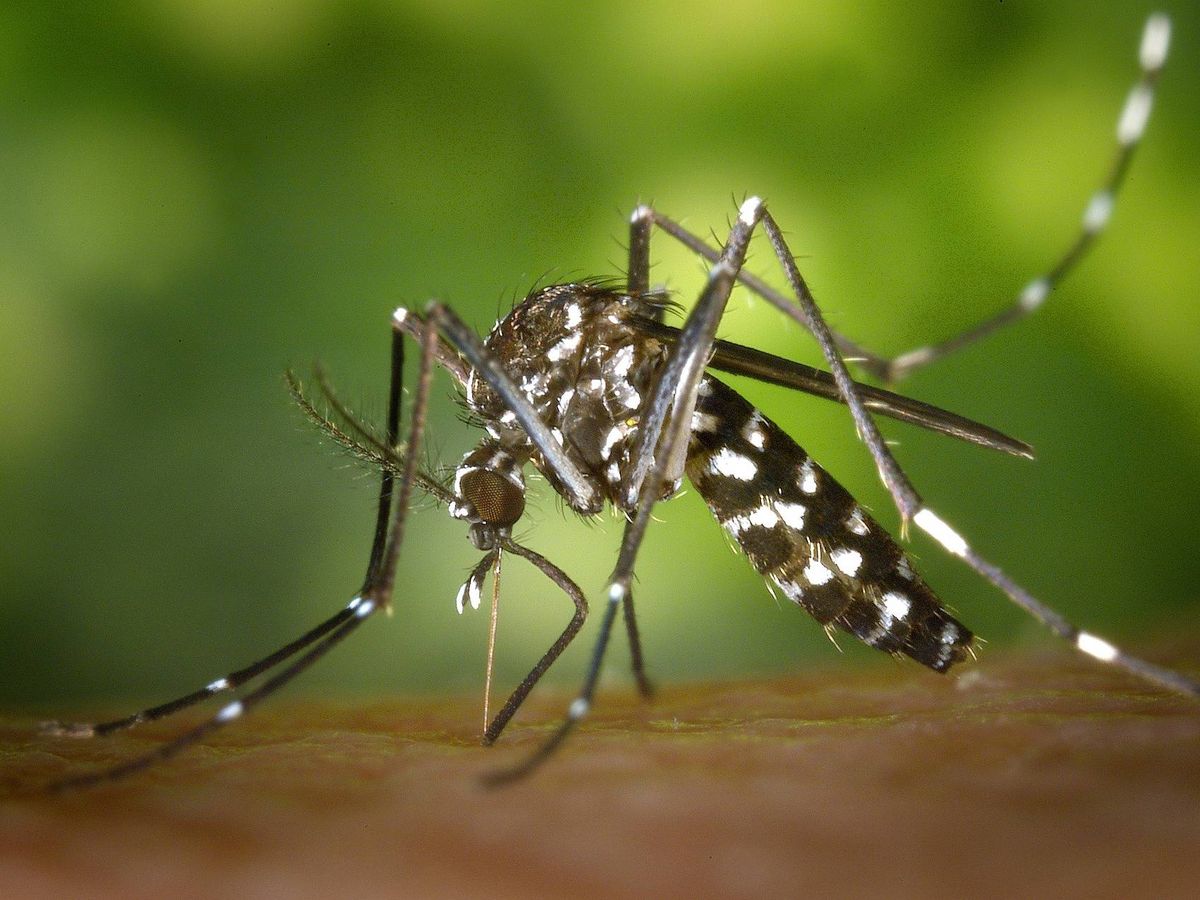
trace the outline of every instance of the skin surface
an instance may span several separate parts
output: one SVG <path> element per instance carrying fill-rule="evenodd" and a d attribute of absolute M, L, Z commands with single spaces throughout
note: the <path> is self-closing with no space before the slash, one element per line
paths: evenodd
<path fill-rule="evenodd" d="M 476 745 L 477 698 L 401 700 L 337 704 L 283 700 L 225 730 L 177 760 L 119 784 L 62 797 L 17 795 L 17 788 L 124 758 L 175 733 L 169 721 L 99 742 L 35 736 L 28 720 L 0 724 L 5 799 L 0 805 L 0 894 L 6 897 L 379 896 L 694 896 L 901 895 L 1182 896 L 1195 886 L 1200 870 L 1200 705 L 1164 694 L 1056 648 L 1030 658 L 995 653 L 955 679 L 886 663 L 871 670 L 838 669 L 778 679 L 665 687 L 650 706 L 618 687 L 602 691 L 592 718 L 563 753 L 532 779 L 504 790 L 483 790 L 478 776 L 527 752 L 550 730 L 568 698 L 548 690 L 535 694 L 494 751 Z M 1193 669 L 1197 647 L 1170 646 L 1149 655 Z"/>

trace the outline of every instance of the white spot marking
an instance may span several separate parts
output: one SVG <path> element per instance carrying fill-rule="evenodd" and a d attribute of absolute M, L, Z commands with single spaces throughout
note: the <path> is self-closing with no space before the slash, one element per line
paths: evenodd
<path fill-rule="evenodd" d="M 461 465 L 456 468 L 454 484 L 454 491 L 456 496 L 460 498 L 463 496 L 462 482 L 464 478 L 473 473 L 480 471 L 480 468 L 476 466 L 465 466 Z M 470 451 L 464 456 L 464 460 L 471 455 L 475 451 Z M 353 605 L 357 607 L 357 602 Z"/>
<path fill-rule="evenodd" d="M 803 571 L 803 575 L 810 584 L 814 586 L 820 586 L 826 584 L 834 577 L 834 573 L 820 561 L 813 559 L 808 564 Z"/>
<path fill-rule="evenodd" d="M 1079 650 L 1101 661 L 1110 662 L 1117 658 L 1119 652 L 1115 646 L 1096 636 L 1085 632 L 1080 632 L 1076 639 L 1076 644 Z"/>
<path fill-rule="evenodd" d="M 244 704 L 240 701 L 235 701 L 225 706 L 216 714 L 215 719 L 218 722 L 227 722 L 237 718 L 244 712 Z"/>
<path fill-rule="evenodd" d="M 407 319 L 409 315 L 409 311 L 403 307 L 398 307 L 393 314 L 393 321 L 398 325 L 402 325 Z"/>
<path fill-rule="evenodd" d="M 720 421 L 718 417 L 712 414 L 698 411 L 693 411 L 691 428 L 694 433 L 714 433 L 719 430 Z"/>
<path fill-rule="evenodd" d="M 581 332 L 575 332 L 568 335 L 560 340 L 550 348 L 546 355 L 549 360 L 557 362 L 563 360 L 578 348 L 582 338 Z"/>
<path fill-rule="evenodd" d="M 893 619 L 902 620 L 907 617 L 911 609 L 911 602 L 908 597 L 897 592 L 888 592 L 882 596 L 883 607 L 884 613 Z"/>
<path fill-rule="evenodd" d="M 800 603 L 803 597 L 804 592 L 802 587 L 798 583 L 790 581 L 786 581 L 776 576 L 771 577 L 788 598 L 794 602 Z"/>
<path fill-rule="evenodd" d="M 756 196 L 751 196 L 742 204 L 739 210 L 739 218 L 742 223 L 747 226 L 753 226 L 761 215 L 762 199 Z"/>
<path fill-rule="evenodd" d="M 753 511 L 748 517 L 750 524 L 759 526 L 765 528 L 773 528 L 779 523 L 780 518 L 776 511 L 768 504 L 765 503 Z"/>
<path fill-rule="evenodd" d="M 958 627 L 952 622 L 947 622 L 943 628 L 939 639 L 942 644 L 949 646 L 954 644 L 960 638 L 960 632 Z"/>
<path fill-rule="evenodd" d="M 926 507 L 921 509 L 912 520 L 923 530 L 941 544 L 948 552 L 960 557 L 965 557 L 968 550 L 968 543 L 945 522 L 936 515 L 933 511 Z"/>
<path fill-rule="evenodd" d="M 620 389 L 617 399 L 625 410 L 631 410 L 639 408 L 642 404 L 642 396 L 630 383 L 626 382 Z"/>
<path fill-rule="evenodd" d="M 915 574 L 907 557 L 901 556 L 896 566 L 896 573 L 906 580 L 914 580 Z"/>
<path fill-rule="evenodd" d="M 580 697 L 572 701 L 568 710 L 568 718 L 572 721 L 577 721 L 586 716 L 590 708 L 590 704 L 587 699 Z"/>
<path fill-rule="evenodd" d="M 610 583 L 607 594 L 608 602 L 613 603 L 622 602 L 627 594 L 627 589 L 619 582 Z"/>
<path fill-rule="evenodd" d="M 634 357 L 634 348 L 631 344 L 622 347 L 613 355 L 611 364 L 613 373 L 622 378 L 627 375 L 632 366 Z"/>
<path fill-rule="evenodd" d="M 734 277 L 736 274 L 734 267 L 728 261 L 721 259 L 710 269 L 709 276 L 709 281 L 715 281 L 723 277 Z"/>
<path fill-rule="evenodd" d="M 362 601 L 361 596 L 355 596 L 347 605 L 347 610 L 355 610 Z"/>
<path fill-rule="evenodd" d="M 802 465 L 800 471 L 799 486 L 802 491 L 807 494 L 815 494 L 817 491 L 817 484 L 815 467 L 811 459 L 806 459 Z"/>
<path fill-rule="evenodd" d="M 1146 85 L 1138 84 L 1131 90 L 1121 114 L 1117 128 L 1117 140 L 1124 146 L 1131 145 L 1141 138 L 1149 118 L 1153 103 L 1153 90 Z"/>
<path fill-rule="evenodd" d="M 862 564 L 863 558 L 861 553 L 855 550 L 847 548 L 840 548 L 830 553 L 830 559 L 838 569 L 848 576 L 854 576 Z"/>
<path fill-rule="evenodd" d="M 775 510 L 783 521 L 791 528 L 797 531 L 803 530 L 805 517 L 807 510 L 805 506 L 801 504 L 782 501 L 777 501 L 774 505 Z"/>
<path fill-rule="evenodd" d="M 636 223 L 640 221 L 651 217 L 652 213 L 651 207 L 644 205 L 639 205 L 634 210 L 631 216 L 630 223 Z"/>
<path fill-rule="evenodd" d="M 473 577 L 468 579 L 467 586 L 467 595 L 472 609 L 479 609 L 481 602 L 481 586 L 478 580 Z"/>
<path fill-rule="evenodd" d="M 763 417 L 759 412 L 756 411 L 746 423 L 742 430 L 742 435 L 745 440 L 756 448 L 762 450 L 765 446 L 766 434 L 762 427 Z"/>
<path fill-rule="evenodd" d="M 621 472 L 617 461 L 612 461 L 607 468 L 606 474 L 610 483 L 614 485 L 619 485 L 621 478 Z"/>
<path fill-rule="evenodd" d="M 614 447 L 626 435 L 622 425 L 618 424 L 613 427 L 606 437 L 605 442 L 601 449 L 600 453 L 602 459 L 608 460 Z"/>
<path fill-rule="evenodd" d="M 1032 311 L 1038 308 L 1045 301 L 1050 289 L 1050 282 L 1045 278 L 1038 278 L 1025 286 L 1019 297 L 1019 304 L 1025 311 Z"/>
<path fill-rule="evenodd" d="M 558 403 L 558 412 L 560 416 L 564 416 L 569 405 L 574 396 L 575 392 L 574 388 L 568 388 L 560 395 Z"/>
<path fill-rule="evenodd" d="M 206 689 L 210 693 L 217 693 L 229 689 L 230 684 L 227 678 L 222 677 L 209 684 Z"/>
<path fill-rule="evenodd" d="M 557 428 L 551 428 L 551 435 L 554 439 L 560 446 L 564 446 L 564 438 L 563 434 L 561 430 Z"/>
<path fill-rule="evenodd" d="M 905 371 L 924 364 L 928 362 L 933 356 L 933 349 L 927 346 L 923 346 L 904 353 L 898 357 L 893 362 L 893 368 L 897 371 Z"/>
<path fill-rule="evenodd" d="M 468 582 L 464 582 L 460 587 L 456 595 L 455 603 L 457 611 L 460 615 L 463 614 L 465 607 L 465 601 Z"/>
<path fill-rule="evenodd" d="M 847 527 L 853 533 L 861 536 L 868 534 L 869 528 L 864 517 L 861 507 L 856 505 L 847 519 Z"/>
<path fill-rule="evenodd" d="M 1165 62 L 1169 48 L 1171 33 L 1171 22 L 1168 16 L 1162 13 L 1154 13 L 1147 19 L 1143 34 L 1139 52 L 1139 58 L 1142 68 L 1150 73 L 1162 67 Z"/>
<path fill-rule="evenodd" d="M 571 303 L 566 307 L 567 317 L 567 326 L 570 328 L 575 328 L 581 324 L 582 320 L 582 310 L 578 303 Z"/>
<path fill-rule="evenodd" d="M 501 423 L 506 424 L 513 424 L 518 419 L 515 413 L 510 409 L 505 411 L 501 414 L 500 419 Z"/>
<path fill-rule="evenodd" d="M 748 516 L 732 516 L 721 523 L 735 538 L 739 536 L 741 532 L 751 524 Z"/>
<path fill-rule="evenodd" d="M 355 616 L 360 619 L 366 618 L 368 616 L 375 610 L 376 604 L 374 600 L 370 599 L 365 599 L 358 607 L 355 612 Z"/>
<path fill-rule="evenodd" d="M 758 468 L 754 461 L 727 448 L 723 448 L 710 458 L 708 465 L 710 472 L 748 482 L 756 476 Z"/>
<path fill-rule="evenodd" d="M 1083 227 L 1086 232 L 1094 234 L 1102 230 L 1110 220 L 1114 205 L 1114 199 L 1110 190 L 1100 190 L 1095 193 L 1090 200 L 1085 210 L 1083 218 Z"/>
<path fill-rule="evenodd" d="M 530 401 L 535 402 L 538 397 L 546 388 L 546 383 L 547 377 L 545 373 L 533 375 L 528 375 L 523 378 L 520 387 Z"/>

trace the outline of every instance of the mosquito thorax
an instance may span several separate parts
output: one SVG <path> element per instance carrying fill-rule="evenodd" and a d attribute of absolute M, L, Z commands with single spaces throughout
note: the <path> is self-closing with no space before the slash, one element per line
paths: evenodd
<path fill-rule="evenodd" d="M 524 454 L 578 514 L 595 515 L 606 500 L 628 511 L 621 489 L 634 450 L 643 406 L 668 356 L 667 345 L 639 329 L 639 322 L 655 317 L 666 301 L 662 294 L 642 295 L 595 283 L 582 282 L 550 286 L 533 292 L 494 326 L 485 344 L 548 427 L 554 438 L 594 491 L 595 502 L 585 506 L 573 502 L 554 471 L 530 442 L 512 413 L 495 392 L 473 373 L 467 381 L 466 402 L 491 437 L 507 447 L 523 442 L 516 455 Z M 663 495 L 670 495 L 678 485 L 668 485 Z"/>

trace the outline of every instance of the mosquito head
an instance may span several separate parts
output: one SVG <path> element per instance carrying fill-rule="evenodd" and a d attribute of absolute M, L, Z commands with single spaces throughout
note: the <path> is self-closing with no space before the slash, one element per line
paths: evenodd
<path fill-rule="evenodd" d="M 471 522 L 469 538 L 479 550 L 492 550 L 502 539 L 510 534 L 511 528 L 522 516 L 525 506 L 525 484 L 519 460 L 490 439 L 467 454 L 457 468 L 454 482 L 456 499 L 450 506 L 452 516 Z"/>

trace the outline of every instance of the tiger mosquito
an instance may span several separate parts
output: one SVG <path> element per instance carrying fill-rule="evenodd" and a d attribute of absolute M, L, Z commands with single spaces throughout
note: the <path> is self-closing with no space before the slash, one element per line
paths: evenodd
<path fill-rule="evenodd" d="M 490 774 L 493 785 L 525 776 L 548 758 L 589 711 L 617 614 L 624 620 L 636 683 L 649 696 L 631 589 L 635 561 L 656 504 L 677 494 L 685 474 L 758 572 L 827 629 L 840 629 L 883 651 L 944 673 L 972 652 L 973 634 L 950 615 L 893 538 L 783 430 L 708 370 L 720 370 L 790 387 L 845 404 L 901 517 L 901 533 L 914 524 L 1055 634 L 1083 653 L 1169 690 L 1200 698 L 1200 682 L 1126 653 L 1104 639 L 1072 624 L 983 557 L 921 498 L 892 455 L 871 415 L 885 415 L 1013 455 L 1032 457 L 1031 448 L 987 426 L 851 378 L 846 359 L 889 384 L 1034 312 L 1087 252 L 1111 219 L 1116 195 L 1147 124 L 1170 39 L 1170 19 L 1153 13 L 1145 24 L 1139 50 L 1140 73 L 1117 119 L 1115 157 L 1106 177 L 1086 205 L 1079 234 L 1053 266 L 1026 285 L 1008 307 L 960 335 L 889 359 L 829 329 L 768 206 L 756 196 L 743 201 L 724 246 L 714 247 L 649 205 L 639 205 L 631 217 L 627 281 L 623 288 L 599 281 L 553 285 L 530 294 L 497 323 L 483 342 L 447 305 L 432 301 L 421 314 L 401 307 L 393 314 L 390 393 L 384 437 L 378 436 L 342 404 L 321 372 L 317 382 L 330 412 L 319 410 L 290 371 L 288 383 L 300 408 L 329 436 L 382 470 L 374 535 L 363 586 L 341 611 L 266 657 L 179 698 L 114 721 L 46 724 L 47 733 L 80 737 L 106 735 L 164 717 L 272 674 L 197 725 L 148 753 L 107 769 L 60 780 L 51 789 L 77 788 L 117 780 L 171 757 L 241 716 L 304 671 L 391 601 L 412 494 L 419 488 L 468 525 L 469 539 L 484 555 L 457 593 L 457 607 L 480 605 L 484 581 L 506 552 L 530 561 L 573 602 L 575 612 L 566 627 L 483 730 L 483 743 L 493 744 L 539 679 L 581 630 L 589 610 L 585 594 L 562 569 L 512 537 L 525 506 L 524 466 L 531 464 L 576 513 L 590 518 L 610 503 L 626 519 L 618 557 L 608 582 L 601 624 L 581 689 L 552 735 L 517 765 Z M 763 298 L 816 337 L 828 373 L 715 337 L 735 282 Z M 468 414 L 487 434 L 459 463 L 449 484 L 418 465 L 435 362 L 461 386 Z M 663 324 L 666 296 L 649 285 L 650 238 L 656 228 L 712 263 L 705 288 L 680 328 Z M 791 288 L 785 295 L 743 269 L 750 236 L 762 228 Z M 406 441 L 399 441 L 406 338 L 421 348 Z"/>

